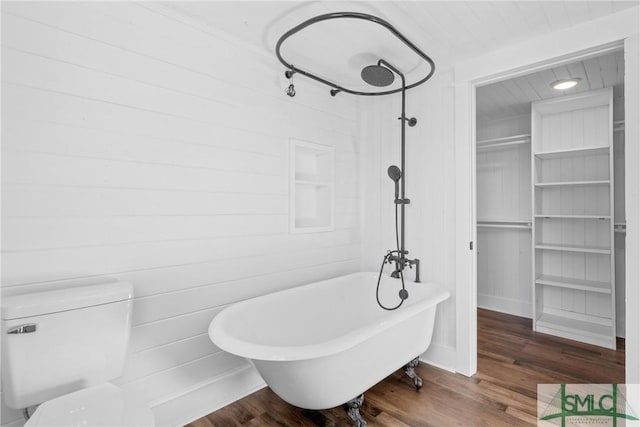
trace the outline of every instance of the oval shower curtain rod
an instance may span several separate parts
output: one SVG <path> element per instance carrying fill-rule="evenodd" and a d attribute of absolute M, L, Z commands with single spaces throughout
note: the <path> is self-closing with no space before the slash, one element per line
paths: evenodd
<path fill-rule="evenodd" d="M 356 95 L 372 96 L 393 94 L 408 89 L 415 87 L 429 80 L 435 71 L 435 65 L 432 59 L 417 47 L 388 22 L 378 17 L 364 13 L 352 12 L 335 12 L 317 16 L 305 21 L 289 30 L 281 36 L 276 45 L 276 53 L 277 57 L 282 64 L 290 70 L 285 73 L 289 79 L 294 73 L 298 73 L 312 79 L 332 87 L 330 94 L 333 96 L 340 91 Z M 377 92 L 363 92 L 346 88 L 338 84 L 317 76 L 310 72 L 301 69 L 286 61 L 282 56 L 280 50 L 282 43 L 291 36 L 311 25 L 322 21 L 341 18 L 349 18 L 360 19 L 370 21 L 380 25 L 386 28 L 401 41 L 423 59 L 430 64 L 430 71 L 425 77 L 414 83 L 396 89 Z"/>

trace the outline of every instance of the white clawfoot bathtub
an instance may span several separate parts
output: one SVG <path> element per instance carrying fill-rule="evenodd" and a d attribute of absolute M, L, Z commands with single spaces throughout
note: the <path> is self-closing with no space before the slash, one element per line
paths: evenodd
<path fill-rule="evenodd" d="M 244 301 L 225 309 L 214 318 L 209 328 L 209 334 L 213 342 L 223 350 L 250 359 L 271 389 L 286 402 L 301 408 L 320 410 L 338 406 L 355 398 L 387 376 L 427 350 L 431 340 L 437 304 L 450 296 L 448 291 L 433 284 L 406 282 L 409 297 L 397 311 L 386 311 L 377 306 L 375 293 L 378 273 L 362 272 L 314 283 Z M 388 306 L 396 306 L 401 282 L 383 274 L 380 296 L 381 302 Z"/>

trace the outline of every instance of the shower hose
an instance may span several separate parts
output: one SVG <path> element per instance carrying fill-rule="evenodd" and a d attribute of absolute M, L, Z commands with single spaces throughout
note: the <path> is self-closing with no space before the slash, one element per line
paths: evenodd
<path fill-rule="evenodd" d="M 399 293 L 400 301 L 396 306 L 388 307 L 382 304 L 379 297 L 379 291 L 381 279 L 383 273 L 384 267 L 387 262 L 391 263 L 390 259 L 395 252 L 399 258 L 404 258 L 400 251 L 398 234 L 398 203 L 395 206 L 395 228 L 396 246 L 396 250 L 387 252 L 384 257 L 381 265 L 376 288 L 376 299 L 379 306 L 384 309 L 390 311 L 398 309 L 404 302 L 404 300 L 408 298 L 408 293 L 405 288 L 405 286 L 402 268 L 400 268 L 399 273 L 401 279 L 402 287 Z"/>

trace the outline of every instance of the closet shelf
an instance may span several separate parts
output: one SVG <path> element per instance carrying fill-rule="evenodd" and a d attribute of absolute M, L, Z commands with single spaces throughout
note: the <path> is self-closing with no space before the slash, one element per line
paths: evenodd
<path fill-rule="evenodd" d="M 529 144 L 531 140 L 531 134 L 524 134 L 522 135 L 517 135 L 508 137 L 488 139 L 487 140 L 477 141 L 476 146 L 477 150 L 496 149 L 512 147 L 524 144 Z"/>
<path fill-rule="evenodd" d="M 549 244 L 540 243 L 535 245 L 535 249 L 552 250 L 556 251 L 573 252 L 585 253 L 604 254 L 611 254 L 610 248 L 604 247 L 595 247 L 581 246 L 571 245 Z"/>
<path fill-rule="evenodd" d="M 612 326 L 602 324 L 590 321 L 561 316 L 547 313 L 543 313 L 536 321 L 536 328 L 539 332 L 560 331 L 575 335 L 592 338 L 596 340 L 610 340 L 613 333 Z"/>
<path fill-rule="evenodd" d="M 595 215 L 573 214 L 536 214 L 534 218 L 545 219 L 591 219 L 606 220 L 610 220 L 611 217 L 608 215 Z"/>
<path fill-rule="evenodd" d="M 607 282 L 595 281 L 548 275 L 539 275 L 536 280 L 536 284 L 570 289 L 581 290 L 592 292 L 607 294 L 611 294 L 611 283 Z"/>
<path fill-rule="evenodd" d="M 477 222 L 477 227 L 490 228 L 518 229 L 532 229 L 532 221 L 527 219 L 479 219 Z"/>
<path fill-rule="evenodd" d="M 535 187 L 542 187 L 540 188 L 553 187 L 576 186 L 603 185 L 608 186 L 611 182 L 608 180 L 586 180 L 582 181 L 569 181 L 549 182 L 545 182 L 535 183 Z"/>
<path fill-rule="evenodd" d="M 550 159 L 566 157 L 570 157 L 585 156 L 603 154 L 608 154 L 610 149 L 608 145 L 606 146 L 602 146 L 582 148 L 566 149 L 546 151 L 534 153 L 534 156 L 543 159 Z"/>

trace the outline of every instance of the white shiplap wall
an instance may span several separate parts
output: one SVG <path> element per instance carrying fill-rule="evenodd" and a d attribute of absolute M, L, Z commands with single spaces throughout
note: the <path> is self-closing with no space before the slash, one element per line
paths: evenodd
<path fill-rule="evenodd" d="M 477 290 L 479 307 L 490 309 L 530 318 L 532 309 L 531 300 L 531 229 L 515 228 L 491 228 L 478 226 L 477 231 Z M 478 150 L 476 157 L 477 213 L 478 220 L 531 220 L 531 157 L 530 144 L 519 144 L 498 149 Z M 531 134 L 531 114 L 526 114 L 477 123 L 476 137 L 478 141 L 520 135 Z M 491 91 L 478 92 L 478 101 L 480 105 L 483 96 Z"/>
<path fill-rule="evenodd" d="M 6 295 L 59 287 L 69 280 L 84 284 L 104 275 L 130 281 L 135 289 L 132 335 L 125 373 L 115 382 L 152 405 L 159 425 L 182 425 L 263 385 L 247 362 L 217 350 L 206 333 L 209 322 L 222 307 L 241 299 L 359 270 L 361 264 L 358 113 L 353 97 L 329 97 L 327 90 L 302 79 L 296 81 L 298 95 L 293 99 L 283 95 L 284 75 L 275 58 L 151 3 L 2 3 L 2 294 Z M 336 147 L 336 228 L 335 232 L 288 235 L 288 138 L 307 140 Z M 2 407 L 2 425 L 21 426 L 21 413 Z"/>
<path fill-rule="evenodd" d="M 438 306 L 432 345 L 421 359 L 451 370 L 455 369 L 455 241 L 452 237 L 455 218 L 452 214 L 455 203 L 455 169 L 441 166 L 454 163 L 454 127 L 450 125 L 454 110 L 452 81 L 454 76 L 451 70 L 441 69 L 425 84 L 407 92 L 406 115 L 418 118 L 416 127 L 406 127 L 406 197 L 412 201 L 406 208 L 406 246 L 410 258 L 419 258 L 421 262 L 421 281 L 436 283 L 447 288 L 453 296 Z M 364 270 L 379 271 L 381 261 L 386 251 L 395 248 L 394 215 L 394 184 L 387 174 L 387 168 L 393 164 L 400 166 L 401 138 L 398 117 L 401 111 L 400 95 L 391 95 L 362 101 L 363 119 L 362 140 L 367 142 L 362 154 L 363 164 L 362 177 L 363 211 L 368 213 L 363 219 L 364 230 L 363 243 Z M 410 270 L 404 277 L 414 281 L 414 271 Z M 384 272 L 388 274 L 393 270 L 387 265 Z"/>

